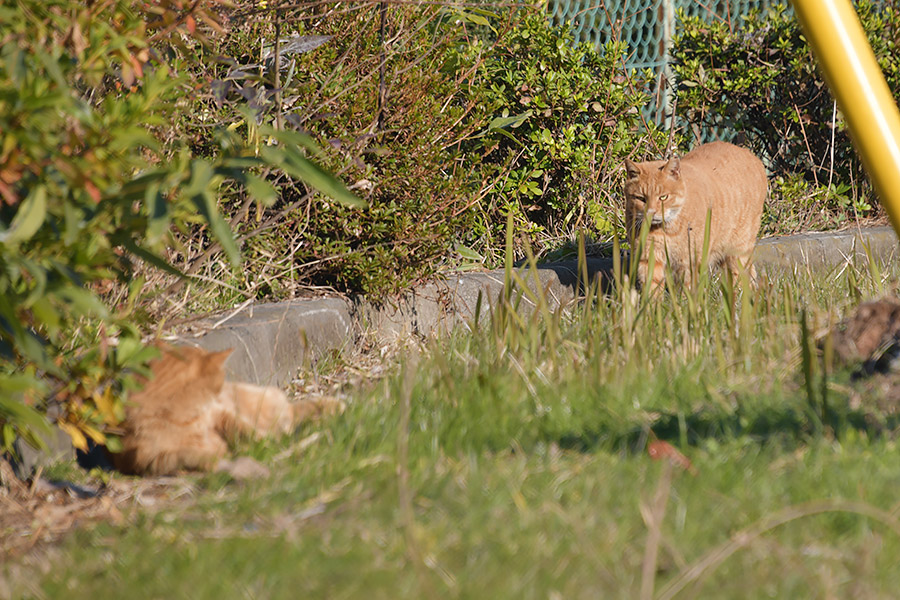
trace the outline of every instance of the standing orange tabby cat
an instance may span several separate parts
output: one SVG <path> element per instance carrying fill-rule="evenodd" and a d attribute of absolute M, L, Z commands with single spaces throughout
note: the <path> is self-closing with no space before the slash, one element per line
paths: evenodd
<path fill-rule="evenodd" d="M 298 421 L 322 412 L 323 405 L 309 401 L 290 404 L 283 392 L 277 388 L 225 381 L 224 363 L 231 351 L 212 352 L 190 347 L 162 347 L 162 356 L 151 362 L 151 377 L 146 380 L 144 388 L 130 396 L 123 425 L 122 451 L 111 455 L 114 466 L 122 472 L 138 474 L 169 474 L 181 469 L 202 470 L 211 468 L 228 452 L 228 443 L 240 435 L 264 435 L 289 433 Z"/>
<path fill-rule="evenodd" d="M 767 192 L 767 176 L 762 162 L 748 150 L 723 142 L 714 142 L 697 147 L 682 159 L 636 163 L 626 159 L 627 180 L 625 184 L 625 223 L 632 249 L 639 238 L 643 219 L 650 219 L 649 232 L 640 257 L 638 276 L 640 286 L 649 283 L 654 290 L 664 284 L 666 263 L 672 268 L 675 278 L 690 286 L 702 256 L 705 229 L 708 211 L 710 215 L 708 262 L 710 267 L 727 266 L 736 276 L 741 268 L 746 269 L 751 280 L 755 282 L 755 270 L 751 262 Z M 653 272 L 648 274 L 651 245 L 655 257 Z"/>

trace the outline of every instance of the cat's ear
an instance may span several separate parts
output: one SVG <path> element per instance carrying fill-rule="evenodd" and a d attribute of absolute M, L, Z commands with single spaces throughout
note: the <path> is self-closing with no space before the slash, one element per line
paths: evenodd
<path fill-rule="evenodd" d="M 212 374 L 223 371 L 225 362 L 232 353 L 234 349 L 228 349 L 223 351 L 210 353 L 205 357 L 204 364 L 204 371 L 207 373 Z"/>
<path fill-rule="evenodd" d="M 638 165 L 626 158 L 624 162 L 625 167 L 628 179 L 633 179 L 639 177 L 640 171 Z"/>
<path fill-rule="evenodd" d="M 672 157 L 665 165 L 662 170 L 668 174 L 672 179 L 680 179 L 681 174 L 680 167 L 680 159 Z"/>

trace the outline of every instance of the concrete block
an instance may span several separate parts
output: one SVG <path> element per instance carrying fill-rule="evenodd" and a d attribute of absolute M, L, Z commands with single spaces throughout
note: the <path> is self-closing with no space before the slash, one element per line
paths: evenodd
<path fill-rule="evenodd" d="M 330 351 L 340 351 L 354 344 L 356 333 L 349 302 L 340 297 L 308 300 L 297 300 L 251 306 L 238 312 L 231 318 L 217 324 L 199 337 L 177 339 L 175 343 L 197 346 L 213 352 L 233 347 L 234 351 L 225 364 L 228 379 L 264 385 L 284 386 L 290 382 L 299 366 Z"/>
<path fill-rule="evenodd" d="M 484 272 L 455 274 L 443 279 L 421 285 L 391 304 L 377 305 L 364 301 L 357 301 L 357 314 L 362 329 L 375 333 L 377 339 L 385 342 L 411 335 L 430 336 L 447 333 L 460 324 L 473 322 L 480 301 L 480 316 L 486 315 L 503 295 L 505 274 L 502 269 Z M 577 270 L 577 260 L 538 265 L 536 280 L 530 269 L 519 267 L 517 273 L 534 295 L 541 289 L 551 311 L 570 305 L 582 292 L 583 284 Z M 599 277 L 608 282 L 612 267 L 612 259 L 590 258 L 586 261 L 590 282 Z M 525 293 L 519 306 L 525 315 L 531 314 L 537 307 L 533 299 Z"/>
<path fill-rule="evenodd" d="M 754 260 L 760 271 L 792 269 L 797 266 L 803 266 L 813 269 L 832 268 L 851 260 L 866 261 L 866 246 L 872 255 L 886 260 L 897 257 L 898 239 L 892 228 L 888 227 L 867 228 L 868 229 L 815 233 L 767 238 L 758 243 L 754 253 Z"/>

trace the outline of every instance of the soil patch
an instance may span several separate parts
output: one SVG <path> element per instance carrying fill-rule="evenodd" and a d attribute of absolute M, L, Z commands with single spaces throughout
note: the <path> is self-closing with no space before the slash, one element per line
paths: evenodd
<path fill-rule="evenodd" d="M 37 475 L 28 484 L 17 478 L 8 462 L 0 459 L 0 562 L 4 562 L 56 542 L 73 528 L 101 520 L 121 524 L 125 519 L 121 509 L 128 505 L 149 509 L 158 508 L 193 497 L 195 490 L 189 479 L 177 477 L 164 477 L 148 479 L 127 479 L 111 478 L 107 484 L 78 484 L 66 481 L 50 481 Z"/>

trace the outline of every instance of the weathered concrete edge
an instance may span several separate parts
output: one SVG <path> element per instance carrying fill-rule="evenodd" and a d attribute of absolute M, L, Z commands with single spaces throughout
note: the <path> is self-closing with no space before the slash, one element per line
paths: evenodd
<path fill-rule="evenodd" d="M 479 306 L 483 314 L 499 297 L 503 289 L 504 275 L 503 270 L 454 274 L 417 287 L 396 303 L 377 306 L 363 299 L 328 298 L 258 305 L 239 312 L 201 337 L 182 341 L 212 350 L 234 347 L 235 351 L 226 364 L 229 376 L 236 379 L 264 384 L 285 385 L 302 365 L 329 352 L 355 349 L 361 335 L 368 332 L 381 342 L 413 335 L 424 337 L 446 332 L 473 319 Z M 840 265 L 849 260 L 866 260 L 866 250 L 873 256 L 888 259 L 896 257 L 898 249 L 897 237 L 889 226 L 851 231 L 807 234 L 766 239 L 758 243 L 754 260 L 761 271 L 781 270 L 801 265 L 818 268 Z M 537 277 L 551 310 L 571 303 L 578 297 L 580 281 L 576 260 L 540 265 Z M 608 277 L 612 267 L 612 260 L 592 258 L 588 262 L 589 277 Z M 536 289 L 534 275 L 524 270 L 519 272 L 532 290 Z M 527 312 L 535 308 L 533 299 L 525 295 L 521 304 Z"/>
<path fill-rule="evenodd" d="M 474 318 L 479 309 L 485 314 L 504 288 L 504 271 L 495 271 L 454 275 L 419 286 L 396 302 L 379 305 L 360 299 L 332 298 L 290 301 L 257 305 L 202 322 L 198 328 L 203 333 L 196 336 L 180 336 L 173 339 L 173 343 L 196 346 L 212 351 L 234 349 L 225 364 L 227 376 L 231 379 L 266 385 L 284 386 L 290 382 L 299 367 L 310 364 L 329 352 L 354 351 L 362 335 L 371 334 L 378 343 L 410 336 L 428 336 L 450 331 L 458 324 Z M 575 264 L 560 263 L 552 265 L 542 265 L 537 274 L 538 282 L 546 297 L 551 310 L 571 302 L 578 296 L 579 279 Z M 595 277 L 611 269 L 612 260 L 591 258 L 588 262 L 589 277 Z M 535 308 L 534 299 L 525 295 L 520 304 L 526 312 Z M 537 289 L 533 274 L 520 271 L 530 289 Z"/>
<path fill-rule="evenodd" d="M 792 268 L 798 265 L 807 265 L 811 268 L 819 268 L 839 265 L 851 260 L 856 261 L 867 261 L 867 249 L 871 256 L 886 259 L 895 258 L 899 249 L 897 236 L 889 226 L 866 229 L 816 233 L 768 238 L 760 241 L 757 245 L 754 255 L 754 261 L 762 270 Z"/>
<path fill-rule="evenodd" d="M 289 382 L 299 367 L 316 360 L 329 351 L 340 351 L 355 343 L 358 333 L 352 305 L 344 298 L 323 298 L 308 300 L 298 300 L 252 306 L 219 318 L 199 337 L 178 337 L 174 342 L 199 347 L 212 351 L 234 349 L 225 364 L 227 376 L 234 380 L 252 382 L 257 384 L 282 386 Z"/>

